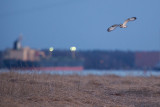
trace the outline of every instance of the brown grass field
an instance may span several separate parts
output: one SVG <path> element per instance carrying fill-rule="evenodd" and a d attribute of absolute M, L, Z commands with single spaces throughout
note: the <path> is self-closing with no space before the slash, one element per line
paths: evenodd
<path fill-rule="evenodd" d="M 86 76 L 72 75 L 60 75 L 38 74 L 21 74 L 13 72 L 6 73 L 0 73 L 0 107 L 160 107 L 160 77 L 153 77 L 155 76 L 147 77 L 133 77 L 129 76 L 125 77 L 121 77 L 112 75 L 108 76 L 100 76 L 90 75 Z"/>

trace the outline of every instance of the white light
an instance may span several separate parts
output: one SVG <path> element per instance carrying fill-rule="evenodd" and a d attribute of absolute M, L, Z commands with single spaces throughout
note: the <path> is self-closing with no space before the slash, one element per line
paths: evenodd
<path fill-rule="evenodd" d="M 49 50 L 51 52 L 55 49 L 52 47 L 50 47 Z"/>
<path fill-rule="evenodd" d="M 74 46 L 72 47 L 70 47 L 71 52 L 72 51 L 76 51 L 76 47 Z"/>

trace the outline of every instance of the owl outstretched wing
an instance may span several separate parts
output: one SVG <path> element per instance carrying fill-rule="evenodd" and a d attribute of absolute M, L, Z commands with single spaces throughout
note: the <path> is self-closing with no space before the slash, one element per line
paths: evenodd
<path fill-rule="evenodd" d="M 136 17 L 133 17 L 129 18 L 126 20 L 125 21 L 123 24 L 125 27 L 126 25 L 129 21 L 133 21 L 137 19 Z"/>
<path fill-rule="evenodd" d="M 106 30 L 109 32 L 110 32 L 117 28 L 119 25 L 117 24 L 115 24 L 113 25 Z"/>

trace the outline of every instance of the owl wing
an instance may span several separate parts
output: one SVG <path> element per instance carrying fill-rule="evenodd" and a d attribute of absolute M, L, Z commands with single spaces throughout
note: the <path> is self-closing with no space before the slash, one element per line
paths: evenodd
<path fill-rule="evenodd" d="M 129 21 L 133 21 L 137 19 L 136 17 L 133 17 L 129 18 L 126 20 L 125 21 L 123 24 L 123 25 L 127 26 L 126 25 Z"/>
<path fill-rule="evenodd" d="M 109 32 L 115 29 L 120 25 L 117 24 L 115 24 L 113 25 L 106 30 Z"/>

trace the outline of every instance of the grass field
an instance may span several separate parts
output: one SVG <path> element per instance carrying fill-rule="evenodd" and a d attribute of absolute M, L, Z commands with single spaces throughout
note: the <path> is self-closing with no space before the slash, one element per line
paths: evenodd
<path fill-rule="evenodd" d="M 120 77 L 112 75 L 108 76 L 100 76 L 90 75 L 86 76 L 72 75 L 61 75 L 39 74 L 21 74 L 13 72 L 9 72 L 5 73 L 0 73 L 0 107 L 130 107 L 160 107 L 160 77 L 153 77 L 155 76 L 147 77 Z"/>

